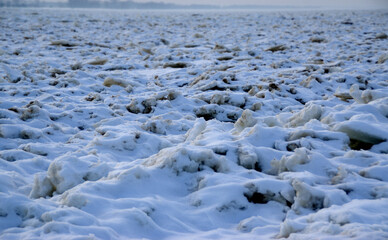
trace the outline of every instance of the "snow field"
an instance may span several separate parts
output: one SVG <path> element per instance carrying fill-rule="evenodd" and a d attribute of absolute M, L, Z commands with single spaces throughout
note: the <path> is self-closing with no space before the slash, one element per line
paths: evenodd
<path fill-rule="evenodd" d="M 388 176 L 388 63 L 387 12 L 380 11 L 272 12 L 187 12 L 42 9 L 0 9 L 0 239 L 7 239 L 215 239 L 283 239 L 388 239 Z"/>

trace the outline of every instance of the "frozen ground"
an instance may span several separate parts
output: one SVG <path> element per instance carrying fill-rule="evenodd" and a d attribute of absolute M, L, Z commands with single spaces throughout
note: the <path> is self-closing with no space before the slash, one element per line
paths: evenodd
<path fill-rule="evenodd" d="M 275 238 L 308 239 L 388 239 L 388 74 L 388 12 L 220 12 L 161 12 L 13 9 L 0 9 L 0 239 L 125 239 L 136 238 L 159 239 L 264 239 Z"/>

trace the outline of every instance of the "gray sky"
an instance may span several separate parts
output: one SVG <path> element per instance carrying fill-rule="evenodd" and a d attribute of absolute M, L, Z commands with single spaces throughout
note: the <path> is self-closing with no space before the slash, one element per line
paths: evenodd
<path fill-rule="evenodd" d="M 246 4 L 263 5 L 290 6 L 288 5 L 303 7 L 310 6 L 319 7 L 336 8 L 367 9 L 371 9 L 388 8 L 388 0 L 152 0 L 158 2 L 172 3 L 181 4 L 201 4 L 224 5 L 230 5 L 237 4 L 241 5 Z M 151 0 L 134 0 L 137 2 L 148 2 Z"/>

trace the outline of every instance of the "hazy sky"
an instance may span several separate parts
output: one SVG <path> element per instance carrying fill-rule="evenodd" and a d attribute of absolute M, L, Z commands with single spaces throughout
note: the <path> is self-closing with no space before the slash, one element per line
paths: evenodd
<path fill-rule="evenodd" d="M 161 2 L 181 4 L 203 4 L 224 5 L 228 5 L 237 4 L 241 5 L 243 4 L 266 5 L 272 5 L 281 6 L 287 5 L 298 6 L 302 7 L 313 6 L 317 7 L 319 6 L 331 8 L 361 8 L 365 9 L 369 8 L 388 8 L 388 0 L 152 0 L 156 2 Z M 137 2 L 148 2 L 151 0 L 134 0 Z"/>

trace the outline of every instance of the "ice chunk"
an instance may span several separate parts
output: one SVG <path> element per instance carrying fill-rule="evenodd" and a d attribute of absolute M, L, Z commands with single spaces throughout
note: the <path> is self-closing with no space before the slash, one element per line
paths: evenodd
<path fill-rule="evenodd" d="M 61 203 L 67 206 L 72 207 L 81 208 L 87 204 L 87 199 L 85 195 L 77 191 L 66 191 L 61 197 Z"/>
<path fill-rule="evenodd" d="M 350 88 L 350 89 L 349 93 L 357 103 L 363 104 L 364 103 L 368 103 L 375 100 L 388 97 L 388 93 L 386 91 L 376 90 L 370 90 L 370 89 L 362 91 L 359 90 L 359 86 L 355 84 Z"/>
<path fill-rule="evenodd" d="M 211 98 L 210 103 L 212 104 L 216 104 L 221 105 L 225 103 L 225 95 L 223 94 L 219 94 L 218 93 L 214 94 Z"/>
<path fill-rule="evenodd" d="M 248 127 L 250 127 L 254 126 L 257 122 L 257 120 L 253 117 L 253 113 L 251 110 L 247 109 L 245 110 L 244 110 L 241 116 L 236 122 L 234 125 L 235 129 L 239 132 L 240 132 L 244 129 Z"/>
<path fill-rule="evenodd" d="M 381 64 L 385 63 L 388 59 L 388 53 L 383 53 L 383 55 L 382 53 L 378 59 L 377 63 L 380 64 Z"/>
<path fill-rule="evenodd" d="M 178 174 L 181 172 L 187 172 L 192 173 L 204 170 L 205 169 L 212 169 L 217 172 L 225 172 L 228 168 L 226 164 L 226 160 L 220 156 L 216 156 L 212 150 L 208 149 L 204 149 L 199 147 L 195 147 L 191 145 L 187 146 L 181 145 L 183 146 L 167 148 L 162 150 L 157 154 L 146 160 L 144 164 L 147 166 L 156 166 L 160 168 L 168 167 Z"/>
<path fill-rule="evenodd" d="M 202 118 L 198 118 L 200 119 L 196 119 L 196 121 L 194 125 L 186 134 L 186 142 L 190 142 L 195 140 L 201 133 L 205 129 L 207 125 L 206 121 Z"/>
<path fill-rule="evenodd" d="M 314 210 L 318 210 L 324 207 L 324 196 L 325 196 L 323 191 L 316 189 L 309 185 L 300 181 L 301 180 L 295 180 L 291 183 L 296 192 L 296 196 L 294 206 L 293 204 L 293 209 L 297 211 L 300 207 L 307 208 Z"/>
<path fill-rule="evenodd" d="M 116 79 L 111 77 L 107 77 L 107 79 L 106 77 L 103 83 L 104 86 L 109 87 L 113 86 L 114 85 L 120 86 L 124 88 L 128 87 L 129 85 L 129 83 L 121 79 Z"/>
<path fill-rule="evenodd" d="M 95 59 L 88 62 L 87 63 L 87 64 L 94 65 L 103 65 L 107 63 L 108 61 L 108 59 L 104 58 L 97 58 L 99 57 L 95 58 Z"/>
<path fill-rule="evenodd" d="M 306 148 L 296 148 L 294 154 L 290 156 L 284 156 L 279 160 L 275 160 L 271 161 L 271 165 L 273 169 L 272 171 L 276 172 L 278 174 L 285 171 L 293 171 L 296 165 L 306 164 L 309 160 L 308 151 Z"/>
<path fill-rule="evenodd" d="M 74 47 L 78 45 L 78 44 L 70 42 L 66 40 L 53 40 L 55 41 L 51 41 L 51 45 L 56 46 L 70 47 Z"/>
<path fill-rule="evenodd" d="M 62 193 L 67 190 L 83 182 L 84 181 L 83 177 L 86 176 L 87 171 L 89 167 L 87 163 L 78 159 L 78 158 L 70 156 L 64 156 L 54 160 L 50 165 L 48 171 L 47 175 L 50 180 L 58 193 Z"/>
<path fill-rule="evenodd" d="M 315 104 L 311 104 L 309 105 L 296 114 L 289 119 L 289 123 L 287 124 L 289 127 L 293 127 L 302 126 L 306 123 L 312 119 L 317 119 L 319 120 L 323 111 L 321 106 Z"/>
<path fill-rule="evenodd" d="M 16 83 L 23 79 L 24 77 L 20 71 L 15 69 L 13 69 L 9 67 L 8 66 L 3 64 L 2 67 L 6 73 L 7 77 L 9 82 L 14 83 Z"/>
<path fill-rule="evenodd" d="M 20 132 L 21 134 L 22 129 L 20 126 L 12 124 L 3 124 L 1 125 L 0 126 L 0 137 L 3 138 L 16 138 L 20 137 Z"/>
<path fill-rule="evenodd" d="M 55 190 L 55 186 L 51 183 L 50 179 L 47 177 L 45 173 L 36 173 L 34 177 L 34 181 L 32 191 L 31 191 L 29 196 L 32 198 L 36 198 L 48 196 L 51 196 Z"/>
<path fill-rule="evenodd" d="M 43 136 L 42 135 L 42 131 L 38 129 L 30 127 L 26 125 L 6 124 L 2 124 L 4 125 L 0 125 L 0 138 L 12 138 L 33 139 L 38 139 Z"/>
<path fill-rule="evenodd" d="M 246 147 L 240 147 L 238 150 L 238 164 L 248 169 L 254 169 L 260 171 L 261 171 L 261 167 L 258 161 L 258 157 L 256 153 L 253 150 Z"/>
<path fill-rule="evenodd" d="M 388 97 L 388 93 L 385 88 L 385 90 L 371 90 L 369 89 L 362 92 L 362 96 L 361 96 L 365 103 L 369 103 L 369 102 L 377 100 L 377 99 L 386 98 Z"/>
<path fill-rule="evenodd" d="M 279 238 L 287 238 L 293 233 L 299 232 L 303 230 L 306 226 L 306 224 L 302 224 L 296 221 L 290 220 L 291 219 L 286 219 L 281 225 L 279 234 L 276 236 Z"/>
<path fill-rule="evenodd" d="M 30 196 L 34 198 L 43 197 L 51 195 L 54 191 L 58 193 L 62 193 L 71 188 L 87 180 L 95 181 L 104 176 L 109 172 L 109 168 L 106 164 L 98 162 L 92 162 L 96 161 L 87 156 L 82 158 L 82 159 L 68 154 L 57 158 L 49 166 L 46 177 L 39 173 L 35 176 L 33 188 L 30 194 Z"/>
<path fill-rule="evenodd" d="M 142 127 L 144 130 L 159 134 L 161 134 L 165 135 L 166 133 L 166 121 L 161 119 L 153 119 L 148 121 L 142 125 Z"/>
<path fill-rule="evenodd" d="M 258 203 L 267 203 L 270 201 L 275 201 L 280 203 L 286 206 L 290 207 L 294 201 L 295 196 L 295 192 L 289 181 L 280 180 L 276 179 L 258 179 L 243 185 L 249 190 L 244 194 L 249 202 Z"/>
<path fill-rule="evenodd" d="M 370 178 L 376 179 L 381 181 L 388 182 L 388 174 L 387 176 L 388 170 L 388 165 L 385 165 L 381 166 L 374 166 L 364 169 L 360 171 L 360 175 L 365 177 Z"/>
<path fill-rule="evenodd" d="M 350 96 L 358 103 L 362 104 L 365 103 L 364 99 L 360 96 L 362 96 L 362 92 L 359 90 L 359 86 L 355 84 L 353 85 L 352 85 L 349 91 Z"/>
<path fill-rule="evenodd" d="M 217 114 L 224 112 L 224 109 L 219 107 L 219 106 L 214 104 L 210 104 L 208 105 L 202 106 L 199 108 L 195 110 L 195 113 L 198 118 L 204 118 L 205 120 L 209 120 L 213 119 L 217 117 Z"/>
<path fill-rule="evenodd" d="M 342 122 L 335 125 L 333 129 L 337 131 L 345 133 L 352 139 L 372 144 L 377 144 L 387 140 L 388 138 L 388 132 L 386 129 L 382 129 L 380 125 L 369 122 L 358 120 L 350 120 L 348 121 Z"/>
<path fill-rule="evenodd" d="M 287 49 L 288 48 L 284 45 L 277 45 L 270 47 L 265 50 L 266 51 L 276 52 L 277 51 L 283 51 Z"/>

